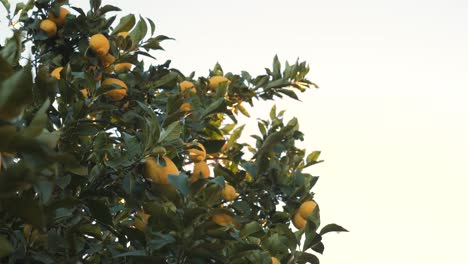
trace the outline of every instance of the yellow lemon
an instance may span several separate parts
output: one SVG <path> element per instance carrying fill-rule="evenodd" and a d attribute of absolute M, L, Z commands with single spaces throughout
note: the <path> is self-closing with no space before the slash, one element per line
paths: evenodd
<path fill-rule="evenodd" d="M 229 224 L 234 224 L 234 218 L 231 216 L 227 214 L 223 213 L 218 213 L 220 214 L 216 214 L 211 217 L 212 221 L 217 224 L 221 226 L 226 226 Z"/>
<path fill-rule="evenodd" d="M 192 147 L 188 149 L 189 153 L 189 157 L 193 162 L 197 162 L 204 161 L 206 157 L 206 151 L 204 147 L 201 143 L 197 143 L 196 145 L 190 145 L 189 143 L 189 146 L 193 146 Z"/>
<path fill-rule="evenodd" d="M 186 102 L 182 104 L 179 109 L 183 112 L 190 112 L 191 110 L 190 103 L 188 102 Z"/>
<path fill-rule="evenodd" d="M 80 90 L 81 93 L 85 99 L 89 98 L 89 92 L 87 88 L 84 88 Z"/>
<path fill-rule="evenodd" d="M 98 55 L 99 56 L 103 56 L 107 54 L 109 52 L 110 46 L 109 40 L 102 34 L 99 33 L 92 36 L 89 41 L 89 45 L 92 51 Z"/>
<path fill-rule="evenodd" d="M 134 224 L 136 228 L 137 229 L 143 232 L 145 232 L 147 228 L 149 217 L 150 219 L 150 215 L 145 213 L 142 211 L 138 211 L 136 215 L 135 216 Z"/>
<path fill-rule="evenodd" d="M 188 97 L 189 95 L 189 93 L 196 93 L 196 89 L 193 83 L 189 81 L 184 81 L 179 84 L 180 91 L 183 95 L 184 93 L 184 97 Z"/>
<path fill-rule="evenodd" d="M 127 62 L 122 62 L 124 63 L 119 63 L 114 66 L 114 70 L 117 72 L 125 71 L 129 71 L 132 67 L 132 64 Z"/>
<path fill-rule="evenodd" d="M 177 175 L 180 173 L 179 172 L 175 164 L 167 156 L 163 156 L 163 158 L 166 164 L 163 166 L 159 164 L 158 163 L 155 158 L 151 157 L 146 159 L 144 170 L 144 176 L 147 178 L 152 179 L 153 182 L 163 184 L 169 184 L 168 177 L 169 174 L 173 175 Z"/>
<path fill-rule="evenodd" d="M 118 79 L 112 78 L 107 78 L 102 82 L 102 86 L 104 86 L 117 85 L 121 87 L 120 89 L 118 88 L 111 90 L 107 91 L 105 94 L 108 99 L 112 101 L 119 101 L 123 99 L 127 94 L 127 92 L 128 88 L 124 82 Z"/>
<path fill-rule="evenodd" d="M 51 73 L 51 76 L 55 77 L 58 80 L 60 80 L 61 76 L 60 78 L 60 74 L 63 69 L 63 67 L 59 67 L 55 68 Z"/>
<path fill-rule="evenodd" d="M 190 178 L 190 183 L 192 183 L 200 179 L 210 177 L 211 172 L 210 171 L 209 167 L 205 161 L 201 161 L 194 164 L 194 169 Z"/>
<path fill-rule="evenodd" d="M 281 264 L 279 260 L 275 257 L 271 257 L 272 264 Z"/>
<path fill-rule="evenodd" d="M 220 84 L 226 82 L 227 82 L 227 86 L 228 85 L 231 83 L 230 80 L 223 76 L 214 76 L 210 78 L 209 79 L 209 88 L 213 91 L 215 91 Z"/>
<path fill-rule="evenodd" d="M 52 20 L 48 19 L 45 19 L 41 21 L 39 25 L 39 28 L 45 32 L 49 38 L 50 38 L 56 35 L 57 31 L 57 26 Z"/>
<path fill-rule="evenodd" d="M 118 35 L 116 36 L 119 36 L 125 39 L 126 38 L 127 38 L 129 33 L 127 32 L 120 32 L 116 34 Z"/>
<path fill-rule="evenodd" d="M 316 207 L 318 205 L 313 201 L 307 201 L 303 203 L 302 203 L 300 207 L 299 208 L 298 212 L 302 218 L 307 219 L 312 213 Z"/>
<path fill-rule="evenodd" d="M 223 191 L 223 196 L 226 201 L 232 201 L 236 199 L 239 195 L 234 187 L 226 183 L 225 188 Z"/>
<path fill-rule="evenodd" d="M 306 219 L 302 218 L 300 214 L 298 213 L 296 213 L 293 218 L 293 224 L 297 229 L 301 229 L 306 226 L 307 222 Z"/>
<path fill-rule="evenodd" d="M 116 58 L 112 55 L 108 53 L 109 54 L 107 54 L 103 56 L 99 56 L 99 59 L 102 65 L 107 68 L 108 67 L 113 63 L 115 62 Z"/>
<path fill-rule="evenodd" d="M 60 7 L 58 16 L 55 16 L 54 12 L 51 10 L 48 11 L 48 19 L 49 19 L 54 22 L 57 26 L 61 26 L 64 24 L 66 16 L 70 13 L 66 8 Z"/>

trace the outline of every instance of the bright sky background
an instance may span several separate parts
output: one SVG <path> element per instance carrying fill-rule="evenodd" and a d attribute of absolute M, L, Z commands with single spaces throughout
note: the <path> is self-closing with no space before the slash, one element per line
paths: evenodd
<path fill-rule="evenodd" d="M 324 264 L 357 263 L 361 264 L 468 263 L 466 252 L 468 229 L 463 226 L 468 222 L 467 205 L 468 169 L 467 165 L 468 133 L 468 0 L 394 0 L 390 1 L 360 0 L 291 0 L 287 1 L 259 0 L 216 1 L 212 0 L 184 1 L 107 1 L 102 2 L 120 6 L 126 13 L 139 13 L 156 21 L 157 33 L 172 36 L 177 40 L 165 43 L 166 53 L 156 53 L 160 63 L 171 58 L 173 66 L 188 74 L 194 70 L 200 75 L 206 75 L 218 60 L 225 71 L 238 72 L 243 69 L 255 74 L 263 73 L 263 68 L 271 66 L 273 56 L 277 53 L 281 60 L 295 61 L 297 57 L 308 62 L 311 68 L 310 79 L 321 87 L 317 90 L 311 90 L 301 95 L 302 103 L 289 100 L 276 102 L 278 108 L 287 110 L 288 117 L 298 116 L 306 136 L 303 146 L 309 150 L 321 150 L 324 163 L 311 168 L 310 172 L 321 177 L 315 189 L 317 202 L 321 205 L 322 223 L 338 223 L 349 229 L 351 233 L 329 234 L 324 237 L 326 249 L 321 259 Z M 255 116 L 265 118 L 271 105 L 262 104 L 261 109 L 255 109 Z M 71 0 L 72 4 L 87 7 L 88 0 Z"/>

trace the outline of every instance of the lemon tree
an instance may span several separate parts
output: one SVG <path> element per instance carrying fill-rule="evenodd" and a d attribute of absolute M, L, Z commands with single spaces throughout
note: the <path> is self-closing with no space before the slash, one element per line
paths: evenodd
<path fill-rule="evenodd" d="M 297 119 L 284 120 L 284 112 L 273 107 L 267 119 L 258 121 L 259 131 L 252 146 L 242 141 L 243 124 L 238 123 L 239 115 L 250 116 L 244 105 L 254 106 L 260 100 L 280 100 L 284 95 L 298 100 L 297 94 L 315 86 L 306 76 L 309 70 L 305 62 L 281 65 L 276 56 L 266 73 L 255 77 L 244 71 L 237 73 L 225 72 L 218 63 L 204 76 L 187 75 L 171 67 L 169 61 L 158 64 L 145 64 L 143 58 L 154 58 L 153 51 L 162 50 L 161 43 L 172 38 L 157 34 L 155 24 L 151 19 L 128 14 L 116 19 L 120 8 L 97 0 L 90 0 L 90 10 L 85 10 L 64 0 L 33 0 L 13 6 L 6 0 L 1 0 L 7 15 L 2 21 L 10 26 L 12 35 L 0 47 L 0 263 L 318 263 L 317 253 L 324 252 L 322 236 L 329 232 L 347 231 L 337 224 L 321 225 L 319 208 L 312 189 L 318 178 L 305 171 L 308 167 L 321 162 L 318 151 L 308 152 L 295 146 L 303 137 Z"/>

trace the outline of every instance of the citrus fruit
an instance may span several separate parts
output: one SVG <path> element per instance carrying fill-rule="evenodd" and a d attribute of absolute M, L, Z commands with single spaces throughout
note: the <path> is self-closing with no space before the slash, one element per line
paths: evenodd
<path fill-rule="evenodd" d="M 105 94 L 108 99 L 112 101 L 118 101 L 123 99 L 127 94 L 127 92 L 128 88 L 124 82 L 118 79 L 112 78 L 107 78 L 102 82 L 102 86 L 104 86 L 117 85 L 121 87 L 111 90 L 107 91 Z"/>
<path fill-rule="evenodd" d="M 271 257 L 272 264 L 281 264 L 279 260 L 275 257 Z"/>
<path fill-rule="evenodd" d="M 180 107 L 179 109 L 183 112 L 190 112 L 191 110 L 190 103 L 188 102 L 184 102 Z"/>
<path fill-rule="evenodd" d="M 50 38 L 56 35 L 57 31 L 57 26 L 52 20 L 48 19 L 45 19 L 41 21 L 39 25 L 39 28 L 45 32 L 49 38 Z"/>
<path fill-rule="evenodd" d="M 234 222 L 234 218 L 231 216 L 227 214 L 223 213 L 218 213 L 220 214 L 216 214 L 211 217 L 212 221 L 217 224 L 221 226 L 226 226 L 229 224 L 233 224 Z"/>
<path fill-rule="evenodd" d="M 179 171 L 171 159 L 166 156 L 163 156 L 163 160 L 165 161 L 165 166 L 158 164 L 157 160 L 153 156 L 146 159 L 144 170 L 144 176 L 152 180 L 153 182 L 163 184 L 169 184 L 168 177 L 169 174 L 174 175 L 178 175 Z"/>
<path fill-rule="evenodd" d="M 143 232 L 145 232 L 148 224 L 148 220 L 150 217 L 150 215 L 145 213 L 142 211 L 138 211 L 136 215 L 135 216 L 134 224 L 136 228 L 137 229 Z"/>
<path fill-rule="evenodd" d="M 58 67 L 56 68 L 51 72 L 51 76 L 55 77 L 58 80 L 60 80 L 61 77 L 60 74 L 63 69 L 63 67 Z"/>
<path fill-rule="evenodd" d="M 196 89 L 193 83 L 189 81 L 184 81 L 179 84 L 179 88 L 181 93 L 184 94 L 184 97 L 188 97 L 189 93 L 196 93 Z"/>
<path fill-rule="evenodd" d="M 109 40 L 102 34 L 99 33 L 92 36 L 89 41 L 89 45 L 92 51 L 98 55 L 99 56 L 103 56 L 107 54 L 109 52 L 110 46 Z"/>
<path fill-rule="evenodd" d="M 117 36 L 119 36 L 125 39 L 126 38 L 127 38 L 129 33 L 127 32 L 123 32 L 125 31 L 117 33 Z"/>
<path fill-rule="evenodd" d="M 200 179 L 210 177 L 211 172 L 210 171 L 209 167 L 205 161 L 201 161 L 194 164 L 194 169 L 190 178 L 190 183 L 192 183 Z"/>
<path fill-rule="evenodd" d="M 48 11 L 48 19 L 49 19 L 54 22 L 57 26 L 61 26 L 65 23 L 65 19 L 66 17 L 70 12 L 66 8 L 60 7 L 58 16 L 55 16 L 54 12 L 51 10 Z"/>
<path fill-rule="evenodd" d="M 114 66 L 114 70 L 117 72 L 125 71 L 129 71 L 131 69 L 132 65 L 133 64 L 126 62 L 122 62 L 124 63 L 119 63 Z"/>
<path fill-rule="evenodd" d="M 293 218 L 293 225 L 298 229 L 300 229 L 306 226 L 307 222 L 306 219 L 302 218 L 300 214 L 298 213 L 296 213 Z"/>
<path fill-rule="evenodd" d="M 232 201 L 236 199 L 239 196 L 235 188 L 232 186 L 228 184 L 225 184 L 225 187 L 223 191 L 223 196 L 226 201 Z"/>
<path fill-rule="evenodd" d="M 302 218 L 307 219 L 312 213 L 316 207 L 318 205 L 313 201 L 307 201 L 303 203 L 302 203 L 300 207 L 299 208 L 298 212 Z"/>
<path fill-rule="evenodd" d="M 204 147 L 201 143 L 196 143 L 195 145 L 191 145 L 192 147 L 191 146 L 188 150 L 189 154 L 189 158 L 194 162 L 199 162 L 205 160 L 206 156 L 206 151 Z M 190 146 L 190 144 L 188 145 Z"/>
<path fill-rule="evenodd" d="M 214 76 L 210 78 L 209 79 L 209 88 L 213 91 L 215 91 L 220 84 L 226 82 L 227 82 L 228 86 L 230 84 L 230 80 L 223 76 Z"/>

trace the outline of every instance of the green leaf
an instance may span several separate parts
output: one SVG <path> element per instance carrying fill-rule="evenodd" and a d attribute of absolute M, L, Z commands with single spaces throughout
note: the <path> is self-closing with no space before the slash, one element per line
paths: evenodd
<path fill-rule="evenodd" d="M 31 101 L 32 97 L 32 78 L 31 65 L 29 64 L 22 69 L 16 72 L 9 78 L 2 83 L 0 87 L 0 118 L 8 120 L 19 115 L 22 111 L 25 104 Z"/>
<path fill-rule="evenodd" d="M 101 14 L 104 14 L 108 12 L 115 11 L 120 11 L 122 10 L 118 7 L 110 5 L 106 5 L 102 7 L 99 10 Z"/>
<path fill-rule="evenodd" d="M 9 77 L 14 73 L 14 71 L 11 65 L 7 62 L 3 56 L 0 56 L 0 83 L 2 82 Z"/>
<path fill-rule="evenodd" d="M 139 21 L 133 30 L 130 32 L 129 37 L 131 38 L 134 45 L 138 44 L 146 35 L 148 29 L 146 23 L 142 17 L 140 15 L 140 19 Z"/>
<path fill-rule="evenodd" d="M 308 155 L 306 159 L 306 163 L 308 164 L 312 163 L 316 163 L 317 162 L 319 157 L 321 153 L 320 151 L 314 151 Z"/>
<path fill-rule="evenodd" d="M 13 246 L 8 239 L 4 236 L 0 236 L 0 258 L 2 258 L 8 256 L 14 252 L 14 248 Z"/>
<path fill-rule="evenodd" d="M 136 256 L 146 256 L 146 251 L 144 250 L 135 250 L 131 251 L 123 253 L 113 256 L 115 258 L 123 257 Z"/>
<path fill-rule="evenodd" d="M 298 264 L 303 264 L 307 263 L 312 264 L 319 264 L 320 262 L 318 258 L 314 255 L 306 252 L 300 252 L 297 261 Z"/>
<path fill-rule="evenodd" d="M 267 89 L 278 88 L 290 86 L 290 81 L 286 79 L 277 79 L 279 80 L 275 80 L 268 83 L 265 88 Z"/>
<path fill-rule="evenodd" d="M 330 232 L 349 232 L 349 231 L 341 226 L 340 226 L 336 224 L 327 224 L 329 225 L 324 226 L 319 233 L 321 235 L 323 235 Z"/>
<path fill-rule="evenodd" d="M 280 63 L 277 55 L 274 56 L 273 65 L 273 77 L 276 78 L 281 78 L 281 65 Z"/>
<path fill-rule="evenodd" d="M 52 196 L 53 189 L 53 185 L 51 182 L 47 181 L 40 181 L 35 184 L 36 190 L 43 204 L 47 204 L 50 200 Z"/>
<path fill-rule="evenodd" d="M 148 22 L 149 22 L 151 31 L 151 35 L 153 35 L 155 31 L 156 27 L 155 28 L 155 24 L 151 19 L 147 18 Z"/>
<path fill-rule="evenodd" d="M 242 134 L 243 130 L 245 126 L 246 125 L 243 125 L 237 128 L 236 128 L 230 136 L 228 140 L 228 145 L 231 146 L 239 139 Z"/>
<path fill-rule="evenodd" d="M 169 142 L 178 139 L 182 131 L 182 128 L 179 121 L 174 121 L 176 122 L 171 123 L 167 128 L 162 131 L 158 141 L 158 143 L 167 142 Z"/>
<path fill-rule="evenodd" d="M 28 127 L 23 131 L 23 135 L 26 137 L 34 138 L 41 134 L 43 130 L 46 126 L 47 125 L 48 117 L 46 112 L 50 105 L 50 101 L 51 100 L 47 99 L 46 100 L 41 107 L 36 113 L 34 117 Z"/>
<path fill-rule="evenodd" d="M 225 99 L 223 98 L 218 98 L 205 109 L 201 115 L 200 119 L 201 118 L 202 119 L 207 116 L 215 112 L 224 105 L 225 105 Z"/>
<path fill-rule="evenodd" d="M 5 46 L 1 49 L 0 50 L 0 56 L 1 56 L 12 66 L 17 66 L 23 50 L 20 30 L 15 30 L 13 31 L 13 35 L 11 38 L 7 39 Z"/>
<path fill-rule="evenodd" d="M 173 81 L 178 77 L 178 73 L 173 71 L 172 71 L 160 78 L 152 84 L 156 88 L 162 87 L 168 84 Z"/>
<path fill-rule="evenodd" d="M 90 7 L 94 10 L 98 10 L 98 8 L 99 8 L 101 4 L 101 0 L 90 0 Z"/>
<path fill-rule="evenodd" d="M 112 33 L 113 34 L 115 34 L 121 32 L 127 32 L 131 30 L 135 24 L 135 17 L 132 13 L 121 18 L 119 23 L 115 28 Z"/>
<path fill-rule="evenodd" d="M 112 226 L 113 224 L 112 220 L 112 216 L 110 212 L 109 207 L 105 205 L 102 201 L 89 199 L 86 202 L 92 216 L 97 220 L 105 224 Z"/>
<path fill-rule="evenodd" d="M 174 243 L 176 240 L 172 235 L 160 233 L 157 233 L 156 235 L 156 239 L 151 240 L 149 243 L 149 247 L 154 250 L 157 250 L 162 248 L 167 245 Z"/>
<path fill-rule="evenodd" d="M 178 174 L 180 175 L 168 175 L 168 181 L 185 197 L 188 195 L 189 191 L 188 181 L 188 177 L 186 174 L 182 173 Z"/>
<path fill-rule="evenodd" d="M 240 232 L 240 236 L 243 238 L 244 238 L 260 231 L 263 230 L 261 226 L 258 222 L 254 221 L 252 221 L 244 226 Z"/>
<path fill-rule="evenodd" d="M 0 0 L 3 5 L 6 9 L 7 12 L 9 13 L 11 6 L 8 0 Z"/>

